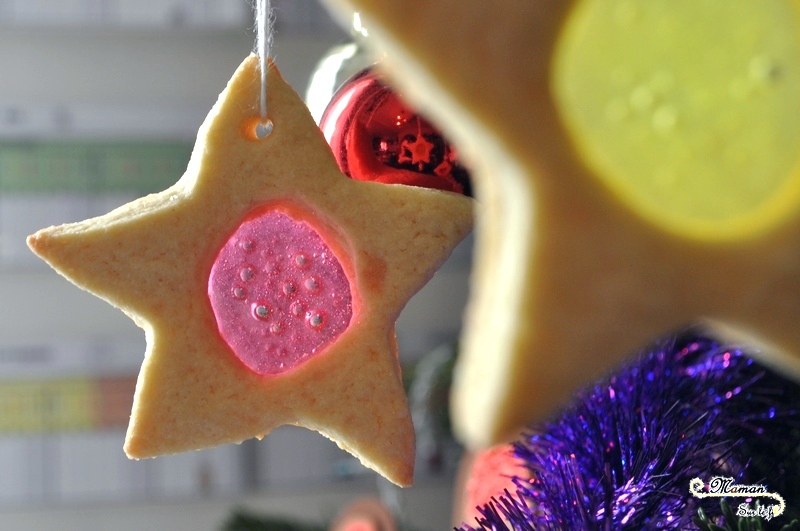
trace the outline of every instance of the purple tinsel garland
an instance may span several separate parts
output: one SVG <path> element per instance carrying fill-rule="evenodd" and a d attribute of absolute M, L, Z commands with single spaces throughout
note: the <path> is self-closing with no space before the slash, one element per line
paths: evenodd
<path fill-rule="evenodd" d="M 528 469 L 531 478 L 513 477 L 517 492 L 500 494 L 480 510 L 476 528 L 465 523 L 461 530 L 552 530 L 697 529 L 691 520 L 700 506 L 713 515 L 719 500 L 698 500 L 689 494 L 689 480 L 695 477 L 710 478 L 716 474 L 736 478 L 737 483 L 785 481 L 779 455 L 769 470 L 770 477 L 756 477 L 764 468 L 751 466 L 754 452 L 770 455 L 771 440 L 797 436 L 797 386 L 762 367 L 739 349 L 725 348 L 708 339 L 689 335 L 660 345 L 620 369 L 604 381 L 578 394 L 573 404 L 556 420 L 535 426 L 515 445 L 515 455 Z"/>

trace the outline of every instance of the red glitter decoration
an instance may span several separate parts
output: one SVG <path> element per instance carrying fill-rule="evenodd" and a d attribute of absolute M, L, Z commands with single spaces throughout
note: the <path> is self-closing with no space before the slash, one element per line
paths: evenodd
<path fill-rule="evenodd" d="M 455 149 L 431 124 L 403 102 L 401 98 L 381 80 L 380 76 L 371 69 L 366 69 L 349 80 L 336 92 L 321 118 L 320 127 L 332 149 L 342 172 L 355 180 L 412 185 L 471 195 L 468 171 L 459 163 Z"/>

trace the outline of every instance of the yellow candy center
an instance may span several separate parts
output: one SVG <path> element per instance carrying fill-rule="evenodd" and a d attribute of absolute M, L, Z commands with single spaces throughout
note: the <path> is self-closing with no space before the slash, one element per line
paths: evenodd
<path fill-rule="evenodd" d="M 775 227 L 797 211 L 800 199 L 800 8 L 794 0 L 581 0 L 573 7 L 557 44 L 552 81 L 555 100 L 574 145 L 588 167 L 629 207 L 662 228 L 686 237 L 714 240 L 730 240 L 756 235 Z"/>

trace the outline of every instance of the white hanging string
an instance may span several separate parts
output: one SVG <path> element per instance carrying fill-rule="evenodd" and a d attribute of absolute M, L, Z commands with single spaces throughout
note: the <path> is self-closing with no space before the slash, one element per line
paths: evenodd
<path fill-rule="evenodd" d="M 256 0 L 256 11 L 255 15 L 256 31 L 256 53 L 259 59 L 260 73 L 260 83 L 261 81 L 259 102 L 261 122 L 256 129 L 256 134 L 258 138 L 262 138 L 270 134 L 272 130 L 272 122 L 268 119 L 267 98 L 267 79 L 268 59 L 270 56 L 273 36 L 271 4 L 270 0 Z"/>

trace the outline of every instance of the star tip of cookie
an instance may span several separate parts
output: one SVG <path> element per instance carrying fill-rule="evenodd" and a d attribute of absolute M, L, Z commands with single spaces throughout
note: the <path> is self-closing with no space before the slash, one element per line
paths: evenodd
<path fill-rule="evenodd" d="M 189 444 L 181 444 L 175 445 L 158 437 L 149 436 L 136 430 L 132 434 L 130 428 L 123 445 L 123 450 L 128 459 L 133 460 L 151 459 L 171 455 L 210 448 L 217 445 L 225 444 L 230 441 L 221 441 L 216 444 L 200 446 Z"/>
<path fill-rule="evenodd" d="M 413 486 L 413 474 L 409 474 L 398 478 L 395 480 L 389 480 L 398 486 L 402 488 L 409 488 Z"/>
<path fill-rule="evenodd" d="M 87 228 L 85 222 L 78 222 L 59 225 L 53 225 L 41 229 L 26 237 L 26 244 L 31 251 L 40 258 L 49 262 L 49 258 L 52 254 L 51 251 L 56 251 L 70 241 L 70 237 L 80 233 Z"/>
<path fill-rule="evenodd" d="M 54 231 L 58 227 L 52 226 L 40 230 L 26 237 L 26 243 L 29 249 L 39 258 L 46 259 L 47 250 L 50 246 L 49 244 L 52 239 L 51 237 Z"/>
<path fill-rule="evenodd" d="M 402 488 L 408 488 L 413 486 L 414 465 L 412 459 L 412 463 L 402 463 L 397 469 L 391 470 L 381 469 L 383 468 L 368 465 L 368 467 L 374 470 L 390 482 Z"/>
<path fill-rule="evenodd" d="M 135 439 L 133 439 L 129 436 L 125 441 L 123 446 L 123 450 L 127 458 L 131 460 L 138 460 L 153 457 L 152 455 L 148 455 L 146 452 L 142 452 L 140 445 L 136 443 Z"/>
<path fill-rule="evenodd" d="M 39 245 L 40 237 L 40 232 L 42 231 L 37 231 L 37 232 L 26 237 L 26 243 L 29 248 L 35 253 Z"/>

